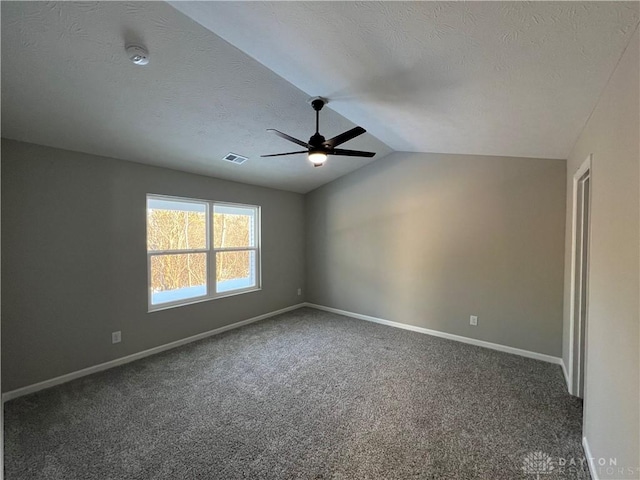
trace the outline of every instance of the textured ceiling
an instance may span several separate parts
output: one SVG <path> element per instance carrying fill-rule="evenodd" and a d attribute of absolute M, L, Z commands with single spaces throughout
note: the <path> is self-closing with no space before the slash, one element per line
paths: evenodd
<path fill-rule="evenodd" d="M 348 143 L 344 147 L 378 152 L 374 159 L 331 157 L 323 168 L 314 168 L 303 155 L 268 159 L 259 158 L 260 154 L 299 150 L 297 146 L 266 132 L 266 128 L 276 128 L 306 141 L 314 131 L 314 112 L 307 103 L 309 96 L 233 46 L 163 2 L 8 2 L 2 1 L 2 137 L 156 165 L 248 183 L 301 192 L 306 192 L 388 154 L 390 149 L 368 133 Z M 321 115 L 321 132 L 329 138 L 355 125 L 326 107 Z M 124 51 L 125 41 L 145 43 L 150 52 L 150 64 L 141 68 L 129 62 Z M 249 161 L 240 166 L 220 160 L 229 151 L 250 157 Z M 329 93 L 317 90 L 316 95 Z"/>
<path fill-rule="evenodd" d="M 396 150 L 557 158 L 567 157 L 638 22 L 638 2 L 510 2 L 170 2 L 177 8 L 308 93 L 322 92 L 333 100 L 332 107 L 351 121 L 365 125 L 368 131 Z"/>
<path fill-rule="evenodd" d="M 558 158 L 566 158 L 638 22 L 638 2 L 176 2 L 171 6 L 163 2 L 6 2 L 2 2 L 2 136 L 14 139 L 141 162 L 249 183 L 300 192 L 308 191 L 388 154 L 391 147 L 396 150 Z M 305 140 L 313 133 L 313 111 L 305 101 L 316 94 L 330 97 L 332 103 L 322 112 L 321 130 L 327 138 L 359 124 L 370 131 L 344 147 L 378 152 L 374 159 L 332 157 L 325 167 L 314 169 L 303 156 L 260 159 L 259 154 L 298 150 L 296 146 L 264 131 L 273 127 Z M 141 42 L 150 49 L 151 63 L 137 68 L 126 59 L 124 43 Z M 251 160 L 240 166 L 220 160 L 228 151 L 248 156 Z"/>

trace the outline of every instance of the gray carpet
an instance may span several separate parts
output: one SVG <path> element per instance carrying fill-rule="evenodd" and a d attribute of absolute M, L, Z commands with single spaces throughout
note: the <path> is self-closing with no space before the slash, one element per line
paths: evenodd
<path fill-rule="evenodd" d="M 559 366 L 305 308 L 6 403 L 6 480 L 47 479 L 300 479 L 536 479 L 536 475 L 523 470 L 524 455 L 540 451 L 552 457 L 552 472 L 542 478 L 589 478 L 578 462 L 583 456 L 580 440 L 582 402 L 569 396 Z M 578 468 L 562 467 L 558 459 L 577 459 Z"/>

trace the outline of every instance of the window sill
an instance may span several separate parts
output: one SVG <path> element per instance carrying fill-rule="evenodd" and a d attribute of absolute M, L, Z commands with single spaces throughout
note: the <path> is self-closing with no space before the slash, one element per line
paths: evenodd
<path fill-rule="evenodd" d="M 191 305 L 224 298 L 260 291 L 262 287 L 252 287 L 250 288 L 231 292 L 227 292 L 214 296 L 199 297 L 183 301 L 183 302 L 165 305 L 152 306 L 148 306 L 148 313 L 152 313 L 160 311 Z"/>

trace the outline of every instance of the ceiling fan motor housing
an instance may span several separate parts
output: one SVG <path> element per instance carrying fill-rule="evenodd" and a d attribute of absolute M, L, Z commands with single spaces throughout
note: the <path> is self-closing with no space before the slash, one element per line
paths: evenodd
<path fill-rule="evenodd" d="M 309 145 L 316 149 L 323 151 L 325 150 L 325 146 L 323 145 L 325 141 L 325 137 L 318 133 L 315 133 L 309 140 Z"/>
<path fill-rule="evenodd" d="M 321 97 L 317 97 L 313 99 L 312 98 L 311 104 L 314 110 L 316 111 L 320 111 L 327 102 L 326 101 L 326 100 Z"/>

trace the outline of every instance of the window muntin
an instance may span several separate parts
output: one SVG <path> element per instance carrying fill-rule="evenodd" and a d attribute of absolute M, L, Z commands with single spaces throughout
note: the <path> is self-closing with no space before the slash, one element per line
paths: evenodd
<path fill-rule="evenodd" d="M 260 289 L 260 207 L 254 206 L 162 196 L 149 194 L 147 198 L 147 238 L 149 307 L 151 311 Z"/>

